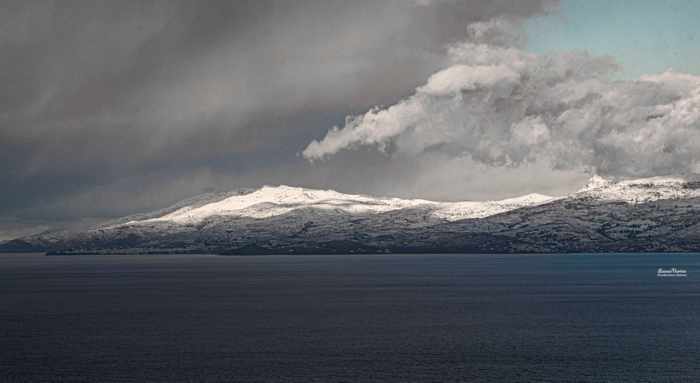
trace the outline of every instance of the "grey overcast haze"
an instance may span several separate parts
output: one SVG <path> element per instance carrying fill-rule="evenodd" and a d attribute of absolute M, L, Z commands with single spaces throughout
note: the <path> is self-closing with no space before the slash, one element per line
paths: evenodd
<path fill-rule="evenodd" d="M 77 227 L 101 220 L 161 208 L 182 199 L 209 191 L 283 184 L 376 195 L 446 200 L 495 199 L 535 192 L 557 196 L 578 189 L 593 174 L 622 177 L 696 173 L 700 168 L 700 81 L 696 51 L 685 56 L 682 44 L 654 58 L 657 69 L 630 65 L 626 47 L 591 46 L 583 37 L 563 47 L 550 36 L 557 28 L 582 27 L 592 12 L 605 13 L 605 6 L 583 10 L 550 0 L 208 1 L 0 1 L 0 240 L 55 227 Z M 694 30 L 669 16 L 658 24 L 694 41 Z M 667 14 L 640 5 L 630 18 Z M 620 17 L 619 35 L 631 35 L 634 27 Z M 659 1 L 657 6 L 670 9 L 683 2 Z M 689 58 L 679 63 L 670 60 L 678 55 Z"/>

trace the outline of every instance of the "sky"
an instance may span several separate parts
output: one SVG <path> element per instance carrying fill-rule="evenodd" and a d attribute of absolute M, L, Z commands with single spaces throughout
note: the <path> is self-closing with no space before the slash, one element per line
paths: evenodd
<path fill-rule="evenodd" d="M 527 22 L 528 50 L 539 53 L 545 53 L 577 49 L 585 50 L 598 55 L 613 55 L 622 67 L 620 78 L 633 79 L 645 74 L 661 72 L 670 68 L 678 71 L 700 75 L 700 31 L 697 26 L 697 17 L 700 13 L 700 2 L 692 0 L 623 0 L 609 1 L 601 0 L 571 1 L 561 2 L 559 11 L 546 16 L 530 18 Z"/>
<path fill-rule="evenodd" d="M 621 177 L 695 171 L 694 81 L 700 67 L 693 19 L 699 5 L 692 1 L 607 2 L 597 1 L 503 0 L 259 1 L 2 1 L 0 8 L 0 150 L 0 240 L 57 227 L 79 228 L 104 219 L 161 208 L 184 198 L 209 191 L 284 184 L 376 195 L 451 200 L 504 198 L 533 192 L 558 195 L 578 189 L 593 172 Z M 631 152 L 629 142 L 651 142 Z"/>

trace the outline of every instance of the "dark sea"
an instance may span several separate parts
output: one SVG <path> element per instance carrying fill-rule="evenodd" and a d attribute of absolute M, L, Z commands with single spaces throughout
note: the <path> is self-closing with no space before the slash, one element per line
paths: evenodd
<path fill-rule="evenodd" d="M 47 256 L 31 254 L 0 254 L 0 382 L 700 382 L 700 254 L 516 255 L 421 255 L 261 256 L 249 257 L 173 255 L 126 256 Z M 687 277 L 657 277 L 657 268 L 687 269 Z"/>

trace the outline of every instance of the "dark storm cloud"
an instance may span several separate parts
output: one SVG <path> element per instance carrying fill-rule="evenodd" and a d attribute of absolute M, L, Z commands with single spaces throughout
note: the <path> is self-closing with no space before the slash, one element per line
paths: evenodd
<path fill-rule="evenodd" d="M 265 183 L 305 183 L 309 186 L 349 187 L 348 179 L 336 176 L 353 172 L 353 188 L 394 192 L 387 187 L 374 187 L 379 170 L 407 173 L 383 162 L 381 157 L 358 156 L 313 167 L 297 155 L 307 142 L 343 120 L 374 105 L 392 103 L 408 94 L 428 75 L 444 64 L 444 45 L 463 39 L 468 23 L 497 16 L 524 17 L 550 9 L 554 3 L 545 0 L 477 1 L 206 1 L 4 1 L 0 6 L 0 142 L 1 216 L 70 220 L 78 216 L 107 216 L 156 207 L 212 187 L 254 186 Z"/>

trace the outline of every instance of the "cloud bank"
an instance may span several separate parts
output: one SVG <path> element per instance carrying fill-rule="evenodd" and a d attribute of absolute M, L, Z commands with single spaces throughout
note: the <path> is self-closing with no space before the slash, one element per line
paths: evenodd
<path fill-rule="evenodd" d="M 361 115 L 347 118 L 344 126 L 331 129 L 322 140 L 313 140 L 302 153 L 305 158 L 312 161 L 327 158 L 345 150 L 373 147 L 393 158 L 416 158 L 437 153 L 450 158 L 462 158 L 491 167 L 520 167 L 528 164 L 545 162 L 553 169 L 582 171 L 614 176 L 640 176 L 700 172 L 700 77 L 671 71 L 642 77 L 635 81 L 621 81 L 613 79 L 618 66 L 611 57 L 596 57 L 581 51 L 539 56 L 523 50 L 521 25 L 516 21 L 498 18 L 489 21 L 473 23 L 469 27 L 466 41 L 452 45 L 447 54 L 448 66 L 430 76 L 412 95 L 389 107 L 376 107 Z"/>
<path fill-rule="evenodd" d="M 0 232 L 13 232 L 91 217 L 98 219 L 161 208 L 176 201 L 214 188 L 222 190 L 282 183 L 363 193 L 443 198 L 412 186 L 421 175 L 410 172 L 415 164 L 398 166 L 379 154 L 355 152 L 314 167 L 298 156 L 298 149 L 350 115 L 409 96 L 424 78 L 445 65 L 444 46 L 463 40 L 466 24 L 499 16 L 524 19 L 550 10 L 556 0 L 419 0 L 311 0 L 297 1 L 265 0 L 247 1 L 133 0 L 125 1 L 91 0 L 36 1 L 4 0 L 0 5 L 0 135 Z M 452 189 L 449 197 L 466 198 L 462 190 Z"/>

